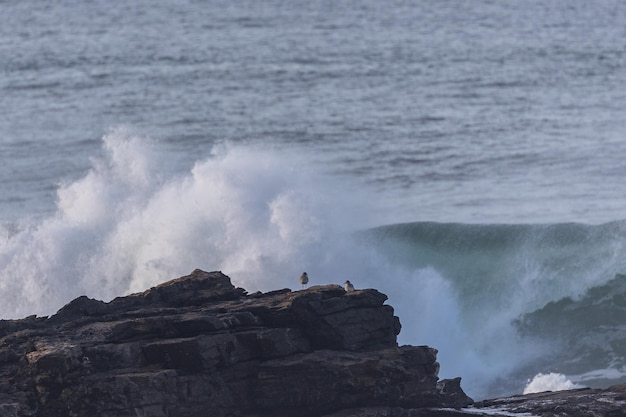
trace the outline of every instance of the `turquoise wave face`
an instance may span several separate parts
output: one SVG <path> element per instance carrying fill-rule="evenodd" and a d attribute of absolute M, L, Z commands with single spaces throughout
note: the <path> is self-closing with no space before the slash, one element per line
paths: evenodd
<path fill-rule="evenodd" d="M 521 316 L 514 324 L 522 337 L 539 341 L 552 340 L 558 347 L 555 355 L 544 359 L 545 366 L 549 364 L 561 373 L 580 376 L 587 384 L 602 386 L 608 379 L 605 374 L 607 370 L 622 372 L 626 364 L 626 275 L 617 274 L 615 278 L 604 284 L 589 288 L 582 297 L 575 299 L 568 297 L 547 304 L 539 309 Z"/>
<path fill-rule="evenodd" d="M 434 269 L 450 287 L 459 311 L 458 319 L 469 338 L 466 348 L 495 355 L 493 361 L 511 361 L 506 375 L 494 376 L 496 385 L 516 380 L 517 385 L 539 372 L 557 372 L 571 376 L 581 385 L 601 386 L 622 378 L 621 370 L 626 364 L 626 292 L 626 276 L 619 274 L 626 271 L 626 222 L 619 221 L 600 225 L 560 224 L 509 225 L 505 224 L 483 225 L 422 222 L 384 226 L 361 233 L 360 237 L 375 247 L 389 259 L 411 270 Z M 531 354 L 519 357 L 515 344 Z"/>
<path fill-rule="evenodd" d="M 379 227 L 363 233 L 363 237 L 396 262 L 415 268 L 433 267 L 450 280 L 461 296 L 461 300 L 469 303 L 482 300 L 488 305 L 501 301 L 509 303 L 511 297 L 523 298 L 524 308 L 519 313 L 528 312 L 566 296 L 579 297 L 590 287 L 607 282 L 617 274 L 626 270 L 626 221 L 598 225 L 566 224 L 532 225 L 485 225 L 421 222 Z"/>

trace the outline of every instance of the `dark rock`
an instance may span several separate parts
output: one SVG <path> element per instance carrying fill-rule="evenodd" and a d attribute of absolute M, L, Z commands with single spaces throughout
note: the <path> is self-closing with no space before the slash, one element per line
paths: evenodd
<path fill-rule="evenodd" d="M 21 331 L 35 329 L 44 327 L 47 317 L 38 317 L 33 315 L 20 320 L 0 320 L 0 338 Z"/>
<path fill-rule="evenodd" d="M 102 301 L 89 298 L 85 296 L 82 296 L 75 299 L 60 309 L 54 316 L 49 319 L 51 323 L 57 324 L 72 321 L 79 320 L 86 317 L 99 316 L 106 314 L 108 310 L 107 304 Z"/>
<path fill-rule="evenodd" d="M 183 277 L 164 283 L 146 291 L 140 296 L 152 302 L 174 307 L 189 306 L 195 306 L 210 302 L 228 300 L 235 300 L 245 295 L 245 290 L 234 287 L 227 276 L 219 272 L 208 273 L 197 269 L 188 276 Z"/>
<path fill-rule="evenodd" d="M 253 396 L 256 400 L 253 408 L 261 415 L 284 416 L 292 416 L 308 410 L 308 415 L 315 416 L 338 409 L 368 404 L 373 405 L 389 404 L 392 397 L 395 406 L 407 408 L 442 405 L 446 399 L 439 399 L 432 389 L 438 378 L 431 372 L 437 369 L 434 352 L 425 347 L 405 347 L 404 350 L 395 347 L 381 350 L 357 353 L 346 351 L 317 350 L 311 353 L 286 357 L 262 363 L 253 388 Z M 403 355 L 407 349 L 420 351 L 419 355 Z M 424 361 L 412 362 L 414 358 L 422 358 Z"/>
<path fill-rule="evenodd" d="M 145 308 L 146 306 L 155 307 L 169 307 L 198 306 L 204 303 L 228 300 L 235 300 L 245 295 L 245 290 L 233 286 L 228 277 L 220 272 L 207 272 L 196 269 L 189 275 L 163 283 L 144 292 L 114 299 L 110 304 L 115 308 L 128 311 Z"/>
<path fill-rule="evenodd" d="M 451 405 L 456 408 L 464 407 L 468 405 L 467 401 L 467 397 L 461 387 L 461 379 L 462 378 L 458 377 L 453 379 L 446 379 L 442 380 L 437 383 L 437 387 L 441 395 L 448 399 L 452 400 Z M 454 403 L 455 398 L 459 402 Z"/>
<path fill-rule="evenodd" d="M 313 341 L 315 348 L 345 349 L 349 350 L 374 349 L 396 344 L 396 337 L 400 330 L 399 318 L 393 316 L 393 308 L 383 305 L 387 297 L 375 290 L 365 290 L 346 293 L 340 286 L 330 286 L 322 287 L 318 286 L 300 294 L 293 299 L 291 308 L 298 322 L 302 323 L 304 333 Z"/>
<path fill-rule="evenodd" d="M 626 416 L 626 385 L 618 385 L 605 389 L 580 389 L 564 391 L 537 393 L 482 401 L 474 405 L 479 410 L 499 409 L 505 412 L 530 415 L 541 417 L 555 417 L 559 416 L 576 417 L 619 417 Z"/>
<path fill-rule="evenodd" d="M 300 291 L 283 290 L 247 295 L 245 291 L 232 285 L 229 278 L 221 273 L 196 270 L 190 275 L 165 283 L 141 293 L 118 298 L 108 303 L 83 297 L 75 299 L 50 318 L 0 321 L 0 416 L 68 417 L 75 416 L 127 417 L 264 416 L 418 416 L 423 410 L 449 410 L 469 405 L 472 401 L 460 389 L 460 379 L 438 382 L 437 350 L 425 346 L 398 346 L 395 340 L 401 326 L 391 307 L 384 304 L 387 296 L 371 289 L 347 293 L 337 285 L 319 286 Z"/>

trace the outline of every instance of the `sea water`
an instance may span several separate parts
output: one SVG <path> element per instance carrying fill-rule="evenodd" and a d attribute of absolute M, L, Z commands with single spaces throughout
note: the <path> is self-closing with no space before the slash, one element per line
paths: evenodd
<path fill-rule="evenodd" d="M 464 389 L 475 398 L 540 389 L 616 383 L 624 379 L 626 320 L 623 285 L 616 274 L 626 272 L 626 181 L 626 88 L 626 5 L 617 0 L 552 2 L 540 1 L 293 1 L 137 1 L 129 3 L 26 0 L 0 3 L 0 317 L 17 318 L 32 314 L 49 315 L 79 294 L 104 300 L 144 289 L 198 268 L 223 271 L 247 291 L 298 288 L 297 277 L 306 270 L 313 284 L 353 282 L 357 288 L 376 288 L 387 294 L 403 324 L 399 342 L 438 348 L 442 378 L 462 376 Z M 571 320 L 582 311 L 590 323 Z"/>

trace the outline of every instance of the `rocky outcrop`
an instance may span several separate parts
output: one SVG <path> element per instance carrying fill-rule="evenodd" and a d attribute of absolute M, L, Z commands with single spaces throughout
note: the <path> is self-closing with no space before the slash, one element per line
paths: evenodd
<path fill-rule="evenodd" d="M 472 411 L 465 413 L 460 409 L 458 416 L 476 417 L 481 416 L 498 416 L 573 417 L 621 417 L 626 416 L 626 385 L 616 385 L 606 389 L 592 389 L 588 388 L 564 391 L 536 393 L 482 401 L 466 411 Z"/>
<path fill-rule="evenodd" d="M 75 299 L 49 318 L 31 317 L 19 320 L 0 321 L 0 416 L 12 417 L 31 416 L 41 417 L 90 416 L 108 417 L 283 416 L 385 416 L 393 417 L 427 415 L 434 410 L 453 410 L 473 403 L 460 388 L 459 380 L 439 381 L 435 349 L 425 346 L 398 346 L 395 340 L 401 326 L 391 307 L 384 304 L 386 296 L 373 289 L 346 292 L 337 285 L 319 286 L 300 291 L 283 290 L 248 295 L 244 290 L 233 286 L 229 278 L 221 273 L 196 270 L 192 274 L 163 284 L 141 293 L 115 299 L 108 303 L 83 297 Z"/>

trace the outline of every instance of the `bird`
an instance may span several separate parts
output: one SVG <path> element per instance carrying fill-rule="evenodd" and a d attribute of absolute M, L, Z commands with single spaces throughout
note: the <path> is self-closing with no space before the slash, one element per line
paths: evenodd
<path fill-rule="evenodd" d="M 351 292 L 355 291 L 355 289 L 352 283 L 348 280 L 346 280 L 344 284 L 344 290 L 347 292 Z"/>
<path fill-rule="evenodd" d="M 306 284 L 310 281 L 309 280 L 308 276 L 306 272 L 303 272 L 299 279 L 300 283 L 301 283 L 303 288 L 306 288 Z"/>

